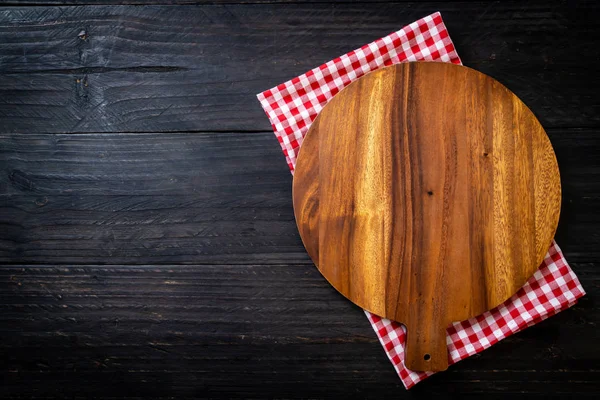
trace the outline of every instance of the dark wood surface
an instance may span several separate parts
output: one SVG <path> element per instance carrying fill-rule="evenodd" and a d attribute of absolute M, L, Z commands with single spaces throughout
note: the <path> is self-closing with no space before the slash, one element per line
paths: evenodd
<path fill-rule="evenodd" d="M 66 6 L 71 1 L 33 1 L 0 8 L 0 262 L 0 345 L 1 397 L 47 397 L 173 398 L 194 397 L 351 397 L 366 398 L 454 397 L 497 398 L 598 397 L 600 349 L 599 345 L 600 179 L 600 9 L 596 2 L 343 2 L 209 2 L 147 1 L 155 6 L 101 5 L 144 1 L 87 1 L 85 6 Z M 504 341 L 405 392 L 361 310 L 340 296 L 321 276 L 307 256 L 295 227 L 291 198 L 291 175 L 255 94 L 439 9 L 464 63 L 499 80 L 517 94 L 540 119 L 555 149 L 561 171 L 563 202 L 557 240 L 588 293 L 577 306 Z"/>
<path fill-rule="evenodd" d="M 315 119 L 302 143 L 294 173 L 293 188 L 294 211 L 300 235 L 308 253 L 323 276 L 342 294 L 358 306 L 374 314 L 402 323 L 407 329 L 405 364 L 412 371 L 445 371 L 449 366 L 445 331 L 452 323 L 475 317 L 503 303 L 519 290 L 542 263 L 554 238 L 559 218 L 561 198 L 560 173 L 550 140 L 537 119 L 522 101 L 496 80 L 471 68 L 441 62 L 409 62 L 382 68 L 347 86 L 328 103 Z"/>

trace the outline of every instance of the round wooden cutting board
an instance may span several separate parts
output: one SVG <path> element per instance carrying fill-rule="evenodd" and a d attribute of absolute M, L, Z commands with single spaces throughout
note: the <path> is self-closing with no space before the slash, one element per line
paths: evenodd
<path fill-rule="evenodd" d="M 538 268 L 550 245 L 558 224 L 561 194 L 558 165 L 549 139 L 532 112 L 508 89 L 493 79 L 472 69 L 446 63 L 406 63 L 382 69 L 364 76 L 337 94 L 314 121 L 304 141 L 298 158 L 293 185 L 294 210 L 301 237 L 309 254 L 325 278 L 340 292 L 357 305 L 380 316 L 403 323 L 407 328 L 406 366 L 413 370 L 441 371 L 448 367 L 446 331 L 449 324 L 475 316 L 500 304 L 516 292 Z"/>

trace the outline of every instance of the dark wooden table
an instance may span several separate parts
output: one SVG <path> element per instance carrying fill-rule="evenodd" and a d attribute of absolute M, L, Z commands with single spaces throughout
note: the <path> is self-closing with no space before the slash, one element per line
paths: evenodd
<path fill-rule="evenodd" d="M 76 0 L 12 1 L 0 8 L 0 342 L 1 397 L 105 397 L 118 398 L 247 397 L 436 397 L 539 398 L 558 396 L 597 397 L 599 392 L 600 254 L 600 7 L 594 2 L 411 2 L 295 1 L 89 0 L 75 7 Z M 291 201 L 291 175 L 255 94 L 439 9 L 464 62 L 506 84 L 528 104 L 546 128 L 557 153 L 562 176 L 563 206 L 557 240 L 588 293 L 575 307 L 454 366 L 408 392 L 402 386 L 360 309 L 344 299 L 324 281 L 305 253 L 294 222 Z"/>

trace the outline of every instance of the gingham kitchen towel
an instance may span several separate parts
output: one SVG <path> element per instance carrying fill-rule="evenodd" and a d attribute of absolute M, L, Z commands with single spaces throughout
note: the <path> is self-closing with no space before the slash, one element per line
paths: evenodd
<path fill-rule="evenodd" d="M 323 107 L 343 88 L 366 73 L 382 67 L 409 61 L 438 61 L 462 64 L 439 13 L 434 13 L 384 37 L 322 65 L 304 74 L 257 95 L 270 121 L 284 153 L 290 169 L 293 174 L 299 147 L 312 122 Z M 538 270 L 517 293 L 501 305 L 476 317 L 465 321 L 453 323 L 447 330 L 447 341 L 450 365 L 480 352 L 512 334 L 537 323 L 573 305 L 585 293 L 579 281 L 567 263 L 557 244 L 553 242 L 548 253 Z M 385 319 L 365 311 L 385 351 L 405 386 L 408 389 L 434 373 L 407 370 L 404 364 L 405 327 L 398 323 Z"/>

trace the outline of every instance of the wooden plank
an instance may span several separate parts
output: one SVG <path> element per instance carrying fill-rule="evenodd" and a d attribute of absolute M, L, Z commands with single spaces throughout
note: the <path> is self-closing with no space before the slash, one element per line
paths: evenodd
<path fill-rule="evenodd" d="M 297 231 L 292 207 L 290 174 L 280 148 L 272 132 L 244 133 L 168 134 L 0 135 L 0 261 L 13 263 L 152 264 L 183 263 L 240 263 L 253 262 L 276 263 L 295 262 L 310 263 Z M 563 185 L 563 208 L 557 238 L 570 261 L 594 261 L 600 258 L 597 208 L 600 203 L 600 148 L 596 130 L 557 130 L 549 133 L 558 157 Z"/>
<path fill-rule="evenodd" d="M 415 0 L 86 0 L 82 1 L 74 0 L 3 0 L 2 5 L 15 6 L 27 5 L 31 4 L 36 6 L 47 5 L 138 5 L 188 5 L 195 4 L 199 5 L 228 4 L 276 4 L 283 3 L 287 4 L 304 3 L 326 3 L 330 4 L 345 3 L 396 3 L 401 2 L 411 4 Z M 476 1 L 480 3 L 486 2 L 493 2 L 498 0 L 462 0 L 465 1 Z"/>
<path fill-rule="evenodd" d="M 285 265 L 212 265 L 70 266 L 34 265 L 4 266 L 0 270 L 0 351 L 3 355 L 0 370 L 6 378 L 0 392 L 4 396 L 111 396 L 134 397 L 230 396 L 259 397 L 266 392 L 275 397 L 323 397 L 355 393 L 361 397 L 380 398 L 386 393 L 401 397 L 407 396 L 362 312 L 336 292 L 312 265 L 289 264 Z M 414 390 L 447 398 L 460 394 L 486 393 L 491 394 L 516 393 L 538 395 L 551 389 L 556 394 L 592 394 L 598 390 L 599 373 L 595 367 L 600 359 L 599 347 L 589 346 L 595 335 L 593 327 L 600 322 L 600 310 L 593 300 L 599 295 L 597 264 L 573 264 L 588 293 L 576 306 L 536 326 L 503 341 L 480 355 L 461 362 Z"/>
<path fill-rule="evenodd" d="M 598 146 L 598 134 L 590 130 L 579 130 L 575 129 L 568 132 L 550 131 L 548 132 L 556 154 L 561 175 L 562 191 L 562 208 L 556 238 L 557 243 L 565 250 L 568 260 L 591 260 L 600 257 L 599 247 L 600 241 L 600 235 L 598 228 L 600 221 L 597 211 L 600 206 L 600 188 L 598 176 L 600 172 L 600 146 Z M 577 237 L 581 241 L 579 246 L 572 239 Z"/>
<path fill-rule="evenodd" d="M 119 259 L 126 263 L 139 263 L 151 260 L 156 263 L 246 262 L 250 260 L 265 262 L 309 261 L 296 231 L 291 201 L 291 176 L 273 133 L 241 134 L 224 133 L 200 134 L 21 135 L 2 136 L 0 192 L 1 200 L 0 260 L 6 262 L 23 262 L 47 257 L 57 262 L 112 263 Z"/>
<path fill-rule="evenodd" d="M 154 6 L 42 7 L 0 8 L 0 130 L 5 133 L 68 132 L 268 130 L 270 126 L 256 99 L 255 94 L 403 26 L 434 11 L 441 11 L 465 64 L 490 75 L 505 84 L 529 105 L 545 127 L 591 127 L 600 124 L 600 105 L 596 94 L 600 89 L 600 77 L 592 72 L 600 69 L 600 49 L 593 44 L 600 40 L 599 4 L 590 2 L 573 9 L 566 4 L 535 1 L 522 5 L 518 3 L 498 4 L 483 2 L 446 3 L 318 4 L 215 5 L 166 7 Z"/>

